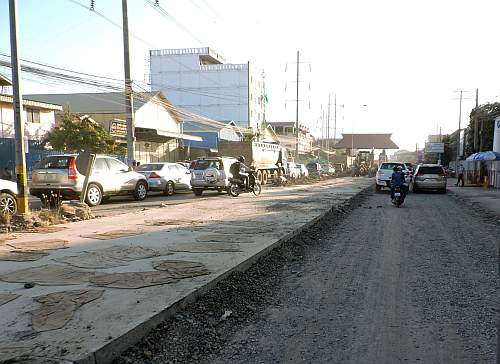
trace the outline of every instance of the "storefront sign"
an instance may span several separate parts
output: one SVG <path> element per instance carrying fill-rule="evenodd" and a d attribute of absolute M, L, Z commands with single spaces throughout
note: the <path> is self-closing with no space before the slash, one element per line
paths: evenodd
<path fill-rule="evenodd" d="M 126 137 L 127 133 L 127 127 L 126 122 L 114 120 L 110 122 L 109 131 L 111 135 L 116 136 L 122 137 Z"/>

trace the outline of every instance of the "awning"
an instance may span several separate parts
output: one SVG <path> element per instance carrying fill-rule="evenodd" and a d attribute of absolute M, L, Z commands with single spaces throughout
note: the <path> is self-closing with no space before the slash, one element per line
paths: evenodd
<path fill-rule="evenodd" d="M 155 142 L 160 142 L 160 143 L 164 142 L 169 139 L 178 139 L 196 141 L 200 141 L 204 140 L 201 137 L 197 136 L 168 131 L 157 129 L 144 128 L 140 127 L 135 127 L 135 133 L 138 140 L 147 140 Z"/>
<path fill-rule="evenodd" d="M 163 136 L 181 139 L 195 141 L 202 141 L 203 139 L 201 137 L 192 135 L 178 133 L 160 130 L 156 129 L 157 134 Z"/>

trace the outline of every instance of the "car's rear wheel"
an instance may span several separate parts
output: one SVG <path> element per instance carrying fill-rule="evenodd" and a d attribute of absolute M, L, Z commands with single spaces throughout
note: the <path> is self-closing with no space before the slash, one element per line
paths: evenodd
<path fill-rule="evenodd" d="M 217 190 L 218 193 L 223 193 L 225 189 L 224 187 L 218 187 Z"/>
<path fill-rule="evenodd" d="M 99 205 L 102 201 L 103 196 L 101 188 L 97 185 L 92 183 L 88 185 L 85 199 L 86 203 L 90 206 L 95 206 Z"/>
<path fill-rule="evenodd" d="M 167 182 L 164 192 L 164 195 L 168 196 L 172 196 L 174 194 L 175 188 L 174 183 L 172 181 L 168 181 L 170 182 Z"/>
<path fill-rule="evenodd" d="M 203 190 L 204 189 L 200 189 L 196 188 L 197 189 L 193 189 L 193 193 L 197 196 L 202 196 Z"/>
<path fill-rule="evenodd" d="M 134 192 L 134 199 L 138 201 L 140 201 L 144 200 L 147 196 L 148 188 L 147 189 L 147 184 L 143 181 L 139 181 L 136 185 Z"/>
<path fill-rule="evenodd" d="M 16 213 L 17 211 L 17 202 L 16 197 L 9 193 L 1 193 L 0 196 L 0 212 L 4 214 L 8 214 L 12 215 Z"/>

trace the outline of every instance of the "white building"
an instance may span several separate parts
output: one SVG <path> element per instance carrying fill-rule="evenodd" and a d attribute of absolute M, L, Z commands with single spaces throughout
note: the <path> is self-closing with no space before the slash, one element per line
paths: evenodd
<path fill-rule="evenodd" d="M 223 57 L 208 47 L 202 48 L 166 49 L 150 51 L 150 76 L 153 90 L 160 90 L 169 95 L 169 100 L 176 106 L 218 121 L 227 122 L 233 121 L 240 127 L 258 129 L 264 118 L 264 104 L 262 99 L 264 83 L 261 73 L 251 67 L 250 62 L 242 64 L 228 64 Z"/>
<path fill-rule="evenodd" d="M 22 118 L 24 122 L 24 134 L 26 139 L 31 140 L 40 140 L 52 129 L 55 124 L 55 113 L 63 110 L 61 105 L 50 103 L 40 102 L 23 97 L 23 109 Z M 0 94 L 0 138 L 15 138 L 13 97 L 9 95 Z"/>

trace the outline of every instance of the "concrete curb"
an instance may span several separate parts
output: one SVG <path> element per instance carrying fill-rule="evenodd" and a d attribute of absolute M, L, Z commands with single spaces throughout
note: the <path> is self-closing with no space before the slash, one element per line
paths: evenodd
<path fill-rule="evenodd" d="M 316 217 L 250 257 L 244 261 L 221 274 L 209 282 L 195 290 L 157 314 L 120 337 L 115 338 L 113 341 L 91 353 L 84 358 L 73 361 L 74 364 L 107 364 L 111 362 L 130 347 L 137 343 L 153 329 L 163 322 L 169 319 L 212 289 L 221 281 L 225 279 L 235 272 L 244 272 L 260 259 L 270 253 L 275 249 L 281 246 L 321 220 L 337 208 L 349 204 L 357 197 L 361 194 L 374 188 L 370 186 L 360 190 L 355 194 L 338 205 L 333 205 Z"/>

